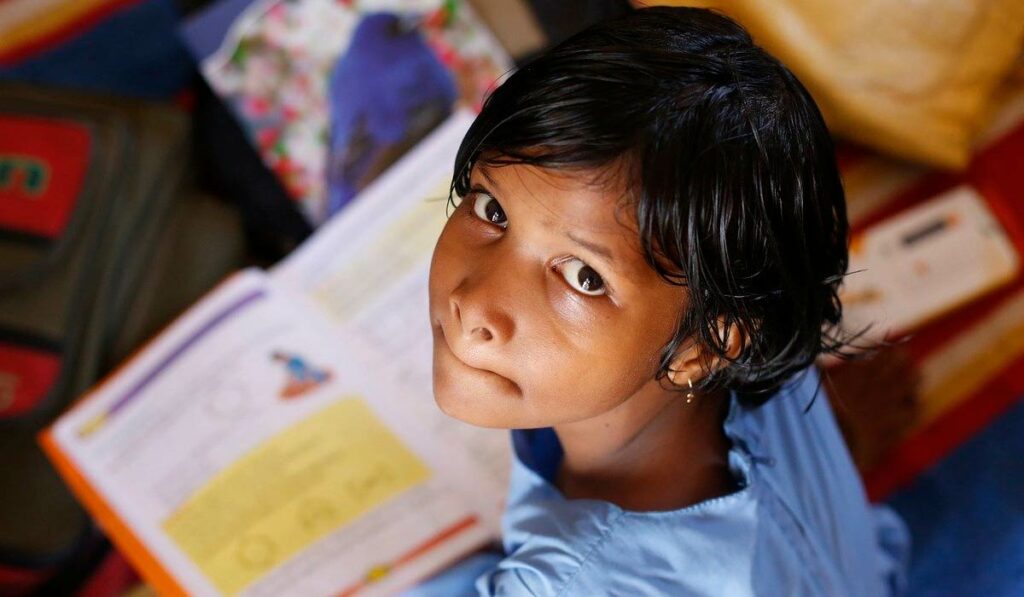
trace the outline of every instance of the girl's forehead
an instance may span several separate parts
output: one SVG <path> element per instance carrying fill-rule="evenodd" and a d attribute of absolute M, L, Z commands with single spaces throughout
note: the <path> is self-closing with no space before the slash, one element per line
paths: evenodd
<path fill-rule="evenodd" d="M 482 165 L 471 174 L 472 188 L 483 189 L 497 200 L 507 215 L 510 229 L 519 228 L 519 238 L 527 238 L 538 246 L 569 247 L 592 266 L 606 263 L 612 272 L 627 276 L 631 283 L 660 284 L 661 280 L 645 258 L 636 222 L 633 202 L 627 194 L 625 184 L 598 184 L 592 172 L 553 169 L 521 164 Z"/>

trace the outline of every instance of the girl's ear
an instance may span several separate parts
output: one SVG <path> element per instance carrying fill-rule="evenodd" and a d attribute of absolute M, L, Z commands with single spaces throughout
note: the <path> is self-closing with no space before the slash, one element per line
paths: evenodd
<path fill-rule="evenodd" d="M 717 320 L 719 337 L 725 350 L 724 358 L 701 344 L 693 341 L 687 343 L 680 347 L 670 363 L 667 377 L 675 385 L 682 387 L 687 386 L 689 382 L 696 383 L 707 375 L 728 365 L 730 361 L 737 359 L 742 352 L 749 344 L 749 337 L 735 322 L 727 324 L 725 318 L 720 316 Z"/>

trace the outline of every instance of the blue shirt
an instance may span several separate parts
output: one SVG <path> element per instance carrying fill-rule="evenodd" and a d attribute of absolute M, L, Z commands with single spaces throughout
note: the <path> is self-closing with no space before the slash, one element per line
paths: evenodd
<path fill-rule="evenodd" d="M 478 595 L 829 595 L 876 596 L 901 592 L 910 540 L 904 525 L 889 508 L 868 505 L 861 481 L 853 465 L 814 369 L 797 376 L 763 406 L 750 409 L 741 406 L 733 395 L 724 430 L 732 442 L 728 462 L 740 490 L 678 510 L 651 512 L 628 511 L 603 500 L 567 500 L 551 482 L 561 460 L 561 448 L 552 429 L 512 431 L 514 457 L 503 529 L 504 557 L 487 563 L 478 558 L 468 561 L 466 569 L 479 576 L 474 584 Z M 457 570 L 446 581 L 454 583 Z"/>

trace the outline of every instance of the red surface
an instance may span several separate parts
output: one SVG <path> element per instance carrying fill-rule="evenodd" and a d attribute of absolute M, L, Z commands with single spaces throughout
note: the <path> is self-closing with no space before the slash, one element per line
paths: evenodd
<path fill-rule="evenodd" d="M 67 225 L 84 181 L 91 153 L 91 138 L 88 128 L 77 123 L 55 119 L 3 116 L 0 120 L 0 166 L 11 167 L 11 178 L 4 184 L 0 184 L 0 228 L 51 238 L 58 237 Z M 40 165 L 44 173 L 41 185 L 30 185 L 26 164 Z"/>
<path fill-rule="evenodd" d="M 972 396 L 953 407 L 930 425 L 901 444 L 885 458 L 883 463 L 865 477 L 865 484 L 869 497 L 873 501 L 882 500 L 889 494 L 910 484 L 916 476 L 936 463 L 1019 401 L 1024 392 L 1024 358 L 1019 358 Z"/>
<path fill-rule="evenodd" d="M 905 440 L 874 470 L 864 478 L 870 496 L 876 500 L 907 484 L 958 446 L 1019 400 L 1024 393 L 1024 356 L 1006 367 L 976 392 L 940 416 L 925 428 Z M 963 174 L 940 172 L 927 175 L 858 227 L 866 227 L 904 209 L 960 184 L 970 184 L 983 195 L 1010 236 L 1020 254 L 1024 256 L 1024 122 L 1022 124 L 980 151 Z M 1020 275 L 1011 283 L 929 324 L 916 332 L 905 345 L 915 361 L 921 361 L 990 314 L 1005 300 L 1024 288 L 1024 276 Z"/>
<path fill-rule="evenodd" d="M 59 355 L 53 352 L 21 346 L 5 342 L 0 342 L 0 418 L 7 418 L 22 415 L 34 408 L 48 393 L 59 373 L 61 363 Z"/>
<path fill-rule="evenodd" d="M 29 570 L 0 566 L 0 595 L 11 597 L 26 596 L 30 595 L 34 589 L 41 585 L 49 576 L 53 570 L 37 571 Z"/>
<path fill-rule="evenodd" d="M 861 146 L 848 141 L 839 141 L 836 146 L 836 159 L 840 170 L 855 166 L 865 158 L 871 154 Z"/>
<path fill-rule="evenodd" d="M 109 597 L 123 595 L 142 582 L 128 561 L 116 550 L 111 550 L 97 569 L 76 593 L 76 597 Z"/>

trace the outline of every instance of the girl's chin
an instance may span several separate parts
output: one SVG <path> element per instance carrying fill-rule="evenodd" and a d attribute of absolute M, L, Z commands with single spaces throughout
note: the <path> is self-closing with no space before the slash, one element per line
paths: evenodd
<path fill-rule="evenodd" d="M 442 412 L 451 417 L 465 423 L 479 427 L 509 429 L 517 427 L 517 420 L 511 398 L 499 392 L 482 390 L 474 393 L 465 385 L 448 383 L 435 372 L 434 379 L 434 394 L 435 402 Z"/>

